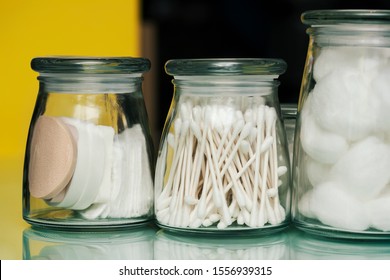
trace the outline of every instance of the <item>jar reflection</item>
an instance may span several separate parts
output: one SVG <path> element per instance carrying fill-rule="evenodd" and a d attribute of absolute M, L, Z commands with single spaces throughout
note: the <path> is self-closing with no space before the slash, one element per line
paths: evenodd
<path fill-rule="evenodd" d="M 154 246 L 155 259 L 188 260 L 278 260 L 289 259 L 288 238 L 287 233 L 281 233 L 273 235 L 260 237 L 240 235 L 232 237 L 227 236 L 211 237 L 204 238 L 199 235 L 183 235 L 165 231 L 161 229 L 156 235 Z"/>
<path fill-rule="evenodd" d="M 374 241 L 364 242 L 356 240 L 347 242 L 340 240 L 329 239 L 318 236 L 314 236 L 308 233 L 295 230 L 295 231 L 290 232 L 290 237 L 291 241 L 290 246 L 290 255 L 291 259 L 304 260 L 325 260 L 332 259 L 359 260 L 357 259 L 366 260 L 386 260 L 390 259 L 390 245 L 384 241 Z"/>
<path fill-rule="evenodd" d="M 153 243 L 155 232 L 155 228 L 151 226 L 143 226 L 138 228 L 131 228 L 131 230 L 110 232 L 68 232 L 28 228 L 23 233 L 23 259 L 28 260 L 153 260 Z"/>

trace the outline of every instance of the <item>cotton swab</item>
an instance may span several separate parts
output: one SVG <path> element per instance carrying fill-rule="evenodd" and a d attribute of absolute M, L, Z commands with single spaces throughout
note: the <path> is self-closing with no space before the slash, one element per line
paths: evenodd
<path fill-rule="evenodd" d="M 194 228 L 215 226 L 218 230 L 228 227 L 235 221 L 239 224 L 254 227 L 261 227 L 267 223 L 276 224 L 282 222 L 284 218 L 284 208 L 278 204 L 278 188 L 281 183 L 280 177 L 287 172 L 287 166 L 278 166 L 277 161 L 275 131 L 276 111 L 261 103 L 256 110 L 247 109 L 245 113 L 230 106 L 211 105 L 201 106 L 187 103 L 180 109 L 175 123 L 175 131 L 168 134 L 167 141 L 173 152 L 171 166 L 167 169 L 171 173 L 159 178 L 167 178 L 166 183 L 156 200 L 157 210 L 157 218 L 160 222 L 173 226 Z M 267 120 L 266 114 L 272 116 L 272 120 Z M 252 147 L 253 140 L 257 143 L 257 147 Z"/>

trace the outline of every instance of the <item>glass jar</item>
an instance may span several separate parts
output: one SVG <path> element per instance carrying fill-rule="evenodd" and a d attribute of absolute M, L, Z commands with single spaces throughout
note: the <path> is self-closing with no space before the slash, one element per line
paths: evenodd
<path fill-rule="evenodd" d="M 306 30 L 310 38 L 300 94 L 293 169 L 294 201 L 293 219 L 298 228 L 317 234 L 345 238 L 390 238 L 390 78 L 390 11 L 360 10 L 320 10 L 304 12 L 302 16 L 303 23 L 311 26 Z"/>
<path fill-rule="evenodd" d="M 290 214 L 290 187 L 289 162 L 285 132 L 283 127 L 277 93 L 279 82 L 275 79 L 287 69 L 284 60 L 274 59 L 181 59 L 168 61 L 165 66 L 167 74 L 174 76 L 174 94 L 161 139 L 157 161 L 155 181 L 155 212 L 158 225 L 169 230 L 200 232 L 228 232 L 236 230 L 261 231 L 281 230 L 288 225 Z"/>
<path fill-rule="evenodd" d="M 142 74 L 150 69 L 150 61 L 143 58 L 117 57 L 39 57 L 32 60 L 31 67 L 40 74 L 38 78 L 40 85 L 37 99 L 30 126 L 25 156 L 23 187 L 23 218 L 32 225 L 66 229 L 82 229 L 123 227 L 149 221 L 153 216 L 153 193 L 154 159 L 152 143 L 142 91 Z"/>
<path fill-rule="evenodd" d="M 28 228 L 23 231 L 23 259 L 26 260 L 153 260 L 154 250 L 155 228 L 146 225 L 117 231 L 73 232 L 60 230 Z"/>

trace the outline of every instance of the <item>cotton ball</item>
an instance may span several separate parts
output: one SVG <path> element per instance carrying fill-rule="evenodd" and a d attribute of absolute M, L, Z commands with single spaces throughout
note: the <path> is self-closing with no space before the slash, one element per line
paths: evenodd
<path fill-rule="evenodd" d="M 382 65 L 386 64 L 386 60 L 389 56 L 389 50 L 386 48 L 358 47 L 326 47 L 321 50 L 318 57 L 317 57 L 313 67 L 313 75 L 316 82 L 320 82 L 323 78 L 334 71 L 339 70 L 346 72 L 356 70 L 361 73 L 364 80 L 370 80 L 377 74 L 378 70 Z"/>
<path fill-rule="evenodd" d="M 356 52 L 356 48 L 346 47 L 329 47 L 327 48 L 323 48 L 316 59 L 313 66 L 313 75 L 316 82 L 320 82 L 324 77 L 336 70 L 350 71 L 352 69 L 357 69 Z"/>
<path fill-rule="evenodd" d="M 369 216 L 371 222 L 371 226 L 379 230 L 386 231 L 390 231 L 390 195 L 386 195 L 388 196 L 381 197 L 379 198 L 368 202 L 366 206 L 367 212 Z"/>
<path fill-rule="evenodd" d="M 301 116 L 301 125 L 300 138 L 302 146 L 305 152 L 312 158 L 322 163 L 333 163 L 337 161 L 340 157 L 348 148 L 348 144 L 346 140 L 341 136 L 337 134 L 327 131 L 321 128 L 316 122 L 311 110 L 313 102 L 313 97 L 309 96 L 302 111 Z"/>
<path fill-rule="evenodd" d="M 309 180 L 313 187 L 314 187 L 324 182 L 329 179 L 329 175 L 331 167 L 330 165 L 324 164 L 308 158 L 308 159 L 306 163 L 306 173 Z"/>
<path fill-rule="evenodd" d="M 300 137 L 302 146 L 304 150 L 309 156 L 318 161 L 322 163 L 326 163 L 330 164 L 336 162 L 348 148 L 348 144 L 346 140 L 342 137 L 336 134 L 327 131 L 318 126 L 313 118 L 307 118 L 302 120 L 302 123 Z"/>
<path fill-rule="evenodd" d="M 379 102 L 380 106 L 379 112 L 380 114 L 380 119 L 378 120 L 380 129 L 389 132 L 390 130 L 390 93 L 389 95 L 390 89 L 390 68 L 388 65 L 387 67 L 383 67 L 376 77 L 372 81 L 371 85 L 372 93 L 373 98 L 377 98 Z"/>
<path fill-rule="evenodd" d="M 369 219 L 362 202 L 361 202 L 346 192 L 344 187 L 340 183 L 334 182 L 326 182 L 314 188 L 310 205 L 313 213 L 323 224 L 342 229 L 351 230 L 366 230 L 369 226 Z"/>
<path fill-rule="evenodd" d="M 344 154 L 336 164 L 331 168 L 330 176 L 335 180 L 343 183 L 346 191 L 357 198 L 363 200 L 368 200 L 377 196 L 385 187 L 390 180 L 390 147 L 377 138 L 372 136 L 361 141 L 352 146 L 348 152 Z"/>
<path fill-rule="evenodd" d="M 315 218 L 315 216 L 312 210 L 311 202 L 312 200 L 313 191 L 311 190 L 310 190 L 303 194 L 303 195 L 299 200 L 298 205 L 298 209 L 299 213 L 309 218 Z"/>
<path fill-rule="evenodd" d="M 376 130 L 380 118 L 379 109 L 381 107 L 380 100 L 372 96 L 372 93 L 367 84 L 364 80 L 362 75 L 356 70 L 344 71 L 336 70 L 325 77 L 314 87 L 312 95 L 312 111 L 316 113 L 314 115 L 318 124 L 325 129 L 344 136 L 348 140 L 355 141 L 366 137 Z"/>

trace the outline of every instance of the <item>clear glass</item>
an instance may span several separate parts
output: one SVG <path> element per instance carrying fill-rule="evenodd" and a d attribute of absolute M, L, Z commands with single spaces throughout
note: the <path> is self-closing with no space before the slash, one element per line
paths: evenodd
<path fill-rule="evenodd" d="M 28 228 L 23 231 L 23 259 L 26 260 L 152 260 L 154 256 L 154 248 L 155 228 L 148 225 L 122 230 L 118 230 L 114 232 L 110 231 L 80 232 L 71 232 L 59 230 Z"/>
<path fill-rule="evenodd" d="M 147 59 L 119 57 L 104 58 L 92 57 L 44 57 L 32 59 L 32 69 L 40 73 L 38 78 L 40 85 L 36 103 L 32 118 L 26 147 L 23 186 L 23 218 L 34 226 L 40 226 L 67 229 L 115 228 L 138 224 L 151 220 L 153 216 L 153 183 L 155 158 L 142 91 L 142 74 L 150 68 L 150 63 Z"/>
<path fill-rule="evenodd" d="M 174 95 L 162 135 L 157 161 L 155 181 L 155 212 L 158 225 L 169 230 L 182 231 L 219 233 L 244 230 L 248 233 L 284 229 L 290 222 L 290 169 L 285 132 L 281 118 L 277 92 L 279 82 L 275 79 L 286 70 L 285 61 L 275 59 L 185 59 L 167 61 L 166 72 L 174 77 Z"/>
<path fill-rule="evenodd" d="M 288 147 L 290 158 L 290 163 L 294 162 L 293 161 L 293 150 L 294 144 L 295 130 L 296 122 L 297 108 L 297 104 L 293 103 L 282 103 L 281 106 L 281 111 L 283 119 L 287 139 Z"/>
<path fill-rule="evenodd" d="M 390 238 L 390 78 L 390 11 L 360 10 L 328 10 L 323 11 L 308 11 L 302 15 L 302 22 L 310 26 L 307 30 L 310 39 L 300 95 L 294 152 L 293 175 L 293 218 L 295 225 L 299 228 L 315 234 L 344 238 L 373 239 Z"/>

